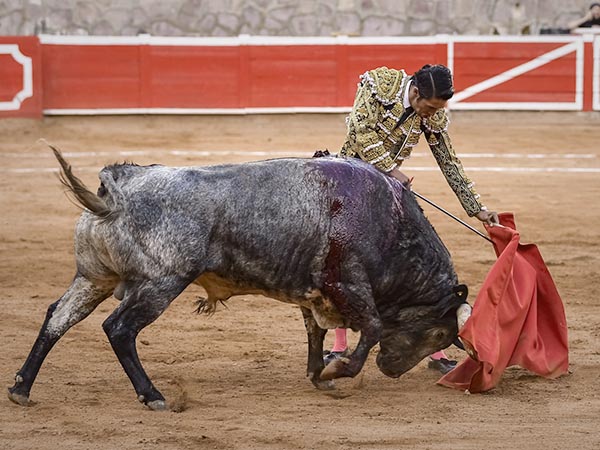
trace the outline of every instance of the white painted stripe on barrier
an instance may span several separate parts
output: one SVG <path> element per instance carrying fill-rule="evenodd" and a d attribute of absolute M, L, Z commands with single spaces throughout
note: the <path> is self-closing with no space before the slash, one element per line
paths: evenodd
<path fill-rule="evenodd" d="M 583 39 L 575 43 L 576 45 L 576 93 L 575 91 L 576 99 L 576 104 L 579 110 L 583 109 L 584 93 L 584 52 L 585 48 Z"/>
<path fill-rule="evenodd" d="M 279 150 L 256 151 L 234 150 L 219 150 L 215 151 L 209 150 L 128 150 L 124 151 L 118 150 L 112 151 L 80 152 L 61 152 L 67 158 L 102 157 L 113 157 L 118 156 L 125 157 L 155 155 L 190 156 L 210 157 L 211 156 L 273 156 L 277 155 L 286 156 L 295 156 L 300 155 L 307 156 L 311 156 L 315 151 L 291 151 Z M 46 157 L 53 158 L 53 155 L 49 152 L 32 153 L 30 152 L 13 152 L 9 153 L 0 153 L 0 157 L 21 158 L 33 158 L 37 159 Z"/>
<path fill-rule="evenodd" d="M 447 66 L 450 70 L 453 75 L 454 73 L 454 40 L 452 39 L 448 42 L 447 47 Z"/>
<path fill-rule="evenodd" d="M 370 37 L 354 37 L 343 35 L 333 37 L 288 37 L 266 36 L 240 36 L 246 45 L 266 46 L 291 45 L 356 45 L 360 46 L 365 45 L 416 45 L 443 43 L 448 39 L 446 35 L 432 36 L 418 36 L 396 37 L 389 36 L 381 37 L 374 36 Z"/>
<path fill-rule="evenodd" d="M 349 113 L 351 110 L 351 106 L 346 107 L 282 107 L 260 108 L 114 108 L 92 109 L 46 109 L 42 111 L 46 115 L 121 115 L 144 114 L 159 115 L 163 114 L 176 115 L 236 115 L 259 114 L 285 114 L 308 113 Z"/>
<path fill-rule="evenodd" d="M 52 35 L 40 34 L 39 37 L 41 43 L 47 45 L 139 45 L 147 43 L 149 35 L 125 36 L 86 36 L 64 35 Z"/>
<path fill-rule="evenodd" d="M 600 36 L 596 36 L 593 43 L 593 88 L 592 92 L 593 98 L 593 102 L 592 108 L 597 111 L 600 110 Z"/>
<path fill-rule="evenodd" d="M 332 37 L 311 36 L 303 37 L 281 36 L 261 36 L 241 35 L 234 37 L 180 37 L 154 36 L 147 34 L 142 34 L 135 36 L 84 36 L 50 35 L 43 34 L 38 36 L 42 44 L 53 45 L 145 45 L 168 46 L 241 46 L 245 45 L 264 46 L 324 45 L 405 45 L 446 43 L 450 37 L 448 35 L 396 37 L 392 36 L 380 37 L 354 37 L 343 35 Z"/>
<path fill-rule="evenodd" d="M 431 36 L 357 36 L 338 35 L 334 37 L 314 36 L 299 37 L 289 36 L 266 36 L 242 35 L 231 37 L 209 37 L 155 36 L 148 34 L 142 34 L 134 36 L 86 36 L 41 34 L 39 37 L 42 44 L 63 45 L 138 45 L 142 44 L 182 46 L 206 46 L 269 45 L 333 45 L 337 44 L 348 45 L 394 45 L 427 44 L 459 42 L 508 43 L 568 43 L 580 40 L 591 41 L 593 37 L 565 35 L 516 36 L 450 35 L 442 34 Z"/>
<path fill-rule="evenodd" d="M 101 157 L 159 155 L 188 156 L 269 156 L 280 155 L 284 156 L 303 155 L 313 156 L 314 151 L 283 150 L 264 150 L 260 151 L 250 150 L 185 150 L 181 149 L 161 150 L 117 150 L 111 150 L 72 152 L 63 152 L 64 156 L 68 158 Z M 558 154 L 548 153 L 500 153 L 488 152 L 486 153 L 458 153 L 459 159 L 491 159 L 495 158 L 500 159 L 596 159 L 598 155 L 591 153 L 562 153 Z M 54 158 L 50 151 L 45 152 L 16 152 L 0 153 L 0 157 L 19 158 Z M 412 159 L 431 155 L 425 152 L 415 152 L 410 155 Z"/>
<path fill-rule="evenodd" d="M 589 159 L 596 158 L 597 154 L 585 153 L 571 153 L 563 154 L 541 153 L 526 153 L 522 154 L 518 153 L 467 153 L 458 155 L 461 159 L 470 158 L 502 158 L 517 159 L 521 158 L 530 159 L 552 159 L 556 158 L 563 159 Z"/>
<path fill-rule="evenodd" d="M 479 43 L 560 43 L 568 43 L 575 42 L 582 39 L 582 36 L 566 35 L 509 35 L 505 36 L 495 35 L 454 35 L 449 36 L 449 40 L 456 42 Z"/>
<path fill-rule="evenodd" d="M 576 102 L 566 102 L 562 103 L 546 102 L 466 102 L 456 103 L 449 106 L 449 110 L 511 110 L 534 111 L 577 111 L 581 109 Z"/>
<path fill-rule="evenodd" d="M 588 167 L 584 168 L 564 167 L 475 167 L 469 166 L 466 170 L 469 172 L 491 172 L 524 173 L 540 173 L 555 172 L 559 173 L 563 172 L 568 173 L 600 173 L 600 167 Z M 410 167 L 406 166 L 406 171 L 436 171 L 440 169 L 437 167 Z"/>
<path fill-rule="evenodd" d="M 517 173 L 578 173 L 582 174 L 587 173 L 591 173 L 595 174 L 600 173 L 600 167 L 590 168 L 576 168 L 554 167 L 469 167 L 467 172 L 494 172 Z M 18 174 L 27 173 L 35 173 L 58 172 L 58 168 L 39 168 L 26 167 L 22 168 L 0 168 L 0 173 L 14 173 Z M 429 166 L 406 167 L 407 172 L 426 172 L 439 171 L 439 167 Z M 84 172 L 98 172 L 102 167 L 78 167 L 75 171 Z"/>

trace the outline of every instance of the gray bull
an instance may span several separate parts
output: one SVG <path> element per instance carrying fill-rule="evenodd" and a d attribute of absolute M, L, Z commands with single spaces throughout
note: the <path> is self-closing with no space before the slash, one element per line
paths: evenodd
<path fill-rule="evenodd" d="M 89 191 L 72 173 L 69 165 L 54 148 L 62 168 L 61 179 L 84 209 L 74 233 L 77 272 L 71 285 L 58 301 L 50 305 L 36 342 L 9 392 L 9 398 L 19 404 L 28 405 L 31 387 L 48 352 L 68 329 L 86 317 L 112 293 L 121 302 L 102 326 L 140 401 L 152 409 L 165 409 L 165 399 L 148 378 L 138 358 L 135 342 L 138 332 L 158 318 L 168 306 L 191 282 L 203 286 L 209 296 L 200 303 L 199 312 L 213 313 L 218 302 L 240 294 L 260 294 L 300 306 L 308 336 L 308 377 L 318 389 L 332 389 L 334 378 L 355 376 L 360 372 L 373 345 L 381 344 L 376 361 L 382 373 L 396 378 L 413 367 L 426 356 L 449 345 L 458 337 L 457 311 L 466 301 L 466 287 L 459 285 L 449 254 L 413 197 L 400 183 L 359 160 L 329 158 L 307 159 L 282 159 L 235 165 L 176 168 L 127 164 L 107 166 L 98 174 L 101 182 L 97 195 Z M 326 328 L 345 327 L 361 333 L 353 355 L 324 367 L 322 352 Z"/>

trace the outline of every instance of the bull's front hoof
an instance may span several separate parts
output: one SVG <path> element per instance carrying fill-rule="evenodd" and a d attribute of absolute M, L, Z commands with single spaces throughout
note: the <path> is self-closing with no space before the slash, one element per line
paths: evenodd
<path fill-rule="evenodd" d="M 143 404 L 151 410 L 156 411 L 163 411 L 168 409 L 166 402 L 163 396 L 155 389 L 147 395 L 138 395 L 138 401 Z M 149 400 L 149 398 L 154 398 L 154 400 Z"/>
<path fill-rule="evenodd" d="M 150 402 L 146 403 L 146 406 L 150 409 L 154 411 L 164 411 L 168 410 L 166 402 L 163 400 L 155 400 Z"/>
<path fill-rule="evenodd" d="M 347 358 L 340 358 L 332 361 L 321 371 L 320 376 L 320 380 L 332 380 L 336 378 L 342 377 L 345 371 L 346 365 L 350 360 Z"/>
<path fill-rule="evenodd" d="M 22 406 L 31 406 L 35 403 L 30 400 L 28 395 L 21 394 L 17 392 L 13 388 L 9 388 L 7 393 L 8 395 L 9 400 L 10 400 L 15 403 Z"/>
<path fill-rule="evenodd" d="M 308 376 L 311 382 L 316 388 L 320 390 L 327 391 L 335 390 L 335 385 L 333 381 L 329 380 L 322 380 L 319 375 L 313 372 L 309 372 Z"/>

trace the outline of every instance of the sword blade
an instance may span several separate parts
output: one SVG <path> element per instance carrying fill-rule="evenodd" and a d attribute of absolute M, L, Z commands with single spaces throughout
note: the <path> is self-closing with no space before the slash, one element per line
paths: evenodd
<path fill-rule="evenodd" d="M 477 234 L 488 241 L 493 244 L 493 241 L 487 236 L 478 230 L 446 210 L 425 197 L 413 190 L 411 191 L 414 195 L 426 202 L 437 209 L 455 220 Z"/>

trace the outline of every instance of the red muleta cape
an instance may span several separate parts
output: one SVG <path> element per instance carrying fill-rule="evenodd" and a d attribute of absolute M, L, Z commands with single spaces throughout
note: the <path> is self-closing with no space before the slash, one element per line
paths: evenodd
<path fill-rule="evenodd" d="M 532 244 L 524 245 L 519 243 L 520 236 L 516 229 L 512 213 L 499 214 L 502 227 L 486 227 L 493 242 L 498 259 L 488 274 L 475 301 L 471 317 L 459 333 L 463 342 L 475 351 L 478 361 L 468 358 L 437 382 L 441 385 L 477 393 L 492 389 L 499 383 L 501 376 L 506 367 L 517 365 L 543 377 L 554 378 L 568 372 L 568 344 L 566 319 L 563 304 L 550 274 L 536 246 Z"/>

